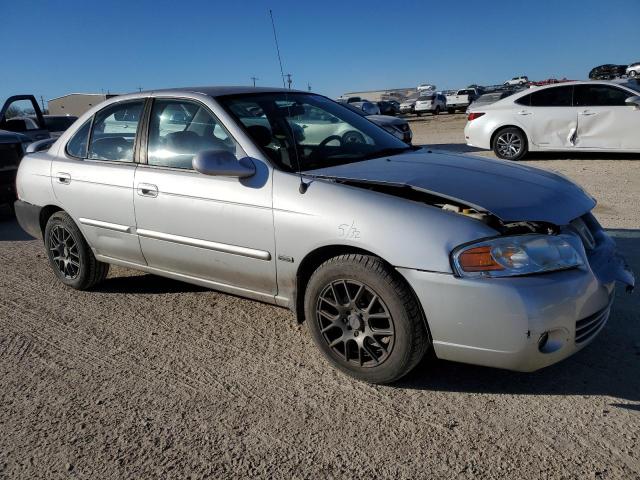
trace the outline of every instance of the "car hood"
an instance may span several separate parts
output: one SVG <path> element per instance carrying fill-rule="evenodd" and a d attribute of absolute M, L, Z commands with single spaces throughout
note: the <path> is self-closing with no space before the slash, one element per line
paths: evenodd
<path fill-rule="evenodd" d="M 403 125 L 408 122 L 404 119 L 386 115 L 367 115 L 366 118 L 371 121 L 379 125 Z"/>
<path fill-rule="evenodd" d="M 404 186 L 468 205 L 480 211 L 486 211 L 500 218 L 503 222 L 528 221 L 548 222 L 557 225 L 563 225 L 591 210 L 596 204 L 595 200 L 575 184 L 564 177 L 554 173 L 510 162 L 441 152 L 423 150 L 327 168 L 313 170 L 306 173 L 314 176 Z"/>

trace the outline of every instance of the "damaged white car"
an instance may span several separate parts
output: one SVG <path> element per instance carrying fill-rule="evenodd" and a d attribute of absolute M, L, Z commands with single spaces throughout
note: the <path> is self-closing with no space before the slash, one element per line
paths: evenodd
<path fill-rule="evenodd" d="M 467 144 L 474 147 L 493 150 L 500 159 L 519 160 L 530 151 L 575 151 L 640 152 L 640 84 L 634 80 L 619 81 L 599 81 L 577 82 L 527 89 L 489 105 L 471 106 L 468 111 L 468 121 L 464 131 Z"/>

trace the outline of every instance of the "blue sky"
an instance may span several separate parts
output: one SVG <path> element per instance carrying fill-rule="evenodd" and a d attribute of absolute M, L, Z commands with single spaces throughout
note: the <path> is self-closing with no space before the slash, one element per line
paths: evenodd
<path fill-rule="evenodd" d="M 590 67 L 604 63 L 627 63 L 640 60 L 637 0 L 478 1 L 437 2 L 400 0 L 246 1 L 137 0 L 133 1 L 69 1 L 0 0 L 0 39 L 3 72 L 0 78 L 0 99 L 16 93 L 33 93 L 46 99 L 72 92 L 124 92 L 162 87 L 196 85 L 251 84 L 250 76 L 259 76 L 258 85 L 281 85 L 268 10 L 274 11 L 285 72 L 293 74 L 294 88 L 305 89 L 309 81 L 314 91 L 334 97 L 347 91 L 414 86 L 422 82 L 434 83 L 441 89 L 500 82 L 522 73 L 535 80 L 550 77 L 586 78 Z"/>

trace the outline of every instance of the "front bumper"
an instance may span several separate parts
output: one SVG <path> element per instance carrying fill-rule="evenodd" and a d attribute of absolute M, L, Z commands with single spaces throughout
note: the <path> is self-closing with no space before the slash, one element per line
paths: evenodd
<path fill-rule="evenodd" d="M 519 371 L 533 371 L 555 363 L 575 353 L 590 343 L 607 323 L 611 307 L 616 279 L 633 284 L 633 277 L 616 253 L 613 241 L 603 231 L 597 251 L 589 255 L 589 264 L 581 268 L 533 276 L 485 279 L 458 278 L 454 275 L 405 269 L 398 269 L 415 291 L 423 307 L 430 330 L 436 355 L 442 359 Z"/>

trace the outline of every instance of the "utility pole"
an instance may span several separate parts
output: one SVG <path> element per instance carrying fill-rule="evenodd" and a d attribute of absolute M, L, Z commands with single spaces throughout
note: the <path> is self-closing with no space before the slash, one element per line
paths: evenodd
<path fill-rule="evenodd" d="M 137 87 L 139 91 L 140 92 L 141 92 L 143 87 L 139 86 L 140 87 Z"/>
<path fill-rule="evenodd" d="M 253 83 L 253 87 L 256 87 L 256 81 L 260 79 L 259 78 L 254 76 L 250 77 L 250 79 L 251 79 Z"/>
<path fill-rule="evenodd" d="M 292 74 L 289 73 L 282 76 L 287 77 L 287 80 L 288 88 L 291 89 L 292 81 Z"/>
<path fill-rule="evenodd" d="M 311 92 L 311 85 L 308 81 L 307 83 L 307 87 L 309 92 Z"/>
<path fill-rule="evenodd" d="M 45 114 L 45 111 L 44 100 L 42 95 L 40 95 L 41 105 L 43 114 L 44 112 Z"/>

